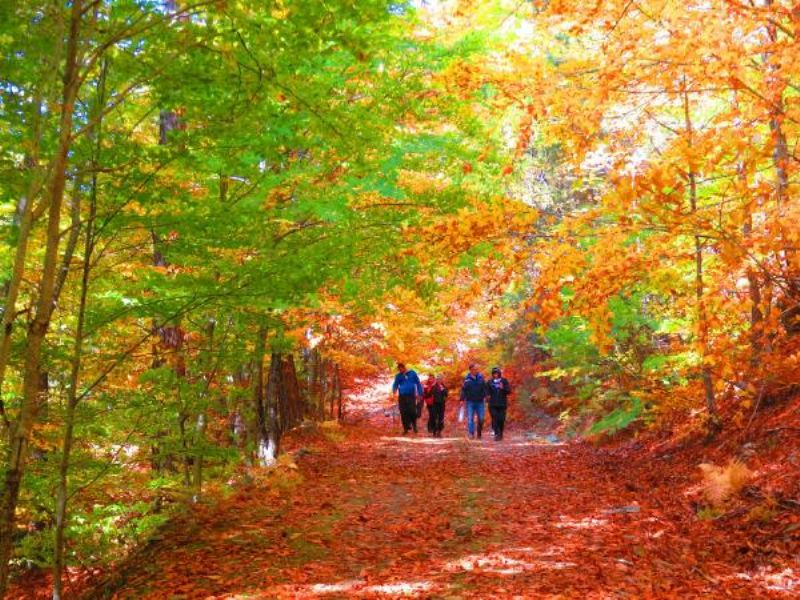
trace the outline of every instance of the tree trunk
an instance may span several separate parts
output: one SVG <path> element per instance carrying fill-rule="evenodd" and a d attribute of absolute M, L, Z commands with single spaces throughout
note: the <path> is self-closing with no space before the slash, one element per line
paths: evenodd
<path fill-rule="evenodd" d="M 721 424 L 717 413 L 712 373 L 706 359 L 708 351 L 708 324 L 704 299 L 704 280 L 703 243 L 700 234 L 695 234 L 694 239 L 695 269 L 695 291 L 698 327 L 698 342 L 701 358 L 701 377 L 703 384 L 706 405 L 709 415 L 709 435 L 714 436 L 720 429 Z M 693 146 L 693 129 L 686 78 L 683 78 L 683 102 L 685 125 L 689 148 Z M 694 217 L 697 213 L 697 175 L 690 163 L 688 173 L 691 213 Z"/>
<path fill-rule="evenodd" d="M 69 229 L 69 233 L 62 258 L 60 267 L 57 274 L 54 289 L 54 298 L 59 298 L 63 287 L 67 279 L 74 254 L 75 249 L 79 240 L 82 227 L 81 220 L 81 189 L 83 186 L 83 176 L 79 175 L 73 183 L 73 189 L 70 202 L 70 209 L 71 221 Z"/>
<path fill-rule="evenodd" d="M 59 464 L 59 477 L 56 496 L 54 563 L 53 572 L 53 600 L 61 600 L 63 596 L 63 572 L 65 564 L 64 534 L 67 520 L 68 479 L 76 410 L 79 400 L 78 392 L 84 335 L 84 330 L 91 264 L 94 248 L 94 224 L 96 213 L 97 174 L 93 175 L 90 210 L 86 226 L 78 316 L 71 363 L 70 380 L 64 424 L 62 452 Z"/>
<path fill-rule="evenodd" d="M 260 466 L 269 466 L 275 463 L 279 452 L 280 434 L 279 409 L 282 384 L 281 354 L 272 352 L 270 368 L 261 413 L 262 419 L 259 431 L 262 437 L 259 441 L 258 457 Z"/>
<path fill-rule="evenodd" d="M 267 329 L 266 322 L 262 321 L 259 327 L 255 350 L 253 374 L 253 398 L 256 417 L 255 437 L 257 462 L 262 466 L 273 464 L 277 455 L 277 451 L 271 430 L 271 426 L 274 422 L 273 400 L 270 396 L 272 392 L 272 388 L 276 383 L 275 377 L 271 376 L 275 365 L 274 360 L 270 367 L 270 376 L 265 390 L 264 361 L 266 350 L 266 343 Z"/>
<path fill-rule="evenodd" d="M 59 250 L 61 210 L 64 196 L 72 137 L 74 105 L 80 83 L 78 69 L 78 47 L 83 7 L 81 0 L 75 0 L 71 8 L 69 33 L 66 56 L 57 152 L 54 158 L 50 190 L 45 250 L 35 315 L 28 329 L 26 348 L 24 358 L 23 395 L 18 418 L 11 428 L 4 482 L 0 504 L 0 598 L 4 597 L 9 577 L 9 567 L 15 523 L 15 515 L 27 454 L 27 449 L 41 402 L 39 384 L 42 348 L 48 331 L 55 302 L 55 288 Z"/>
<path fill-rule="evenodd" d="M 748 265 L 746 269 L 746 275 L 748 283 L 748 294 L 750 302 L 750 370 L 755 373 L 760 367 L 760 359 L 763 348 L 763 326 L 764 316 L 761 308 L 762 304 L 761 282 L 757 272 L 752 266 Z M 748 212 L 743 232 L 745 238 L 751 237 L 752 233 L 752 216 Z"/>
<path fill-rule="evenodd" d="M 97 173 L 102 145 L 101 127 L 102 121 L 99 116 L 105 105 L 105 87 L 109 61 L 104 59 L 97 85 L 97 99 L 93 119 L 98 118 L 96 128 L 89 136 L 93 139 L 92 172 L 89 212 L 85 229 L 85 240 L 81 276 L 79 307 L 70 372 L 70 383 L 67 400 L 62 447 L 62 453 L 59 465 L 59 477 L 56 496 L 56 523 L 54 549 L 53 588 L 53 600 L 61 600 L 63 596 L 63 572 L 65 565 L 65 540 L 64 535 L 67 521 L 68 479 L 76 411 L 79 400 L 78 389 L 80 381 L 80 373 L 86 311 L 91 268 L 95 242 L 94 235 L 94 226 L 96 218 L 98 184 Z M 95 9 L 95 23 L 97 18 L 97 9 Z"/>
<path fill-rule="evenodd" d="M 18 230 L 15 253 L 9 278 L 3 285 L 3 317 L 0 326 L 0 420 L 9 431 L 12 425 L 4 411 L 2 399 L 5 372 L 9 361 L 14 321 L 16 320 L 16 304 L 23 276 L 32 226 L 37 219 L 37 211 L 34 211 L 34 203 L 42 191 L 46 178 L 39 163 L 43 125 L 42 111 L 45 98 L 48 103 L 57 103 L 57 99 L 51 96 L 60 68 L 60 62 L 63 56 L 63 21 L 59 18 L 54 36 L 54 43 L 44 70 L 43 82 L 33 101 L 34 111 L 31 120 L 30 150 L 24 161 L 25 166 L 33 172 L 26 194 L 18 204 L 16 215 Z M 57 15 L 61 16 L 59 7 Z"/>
<path fill-rule="evenodd" d="M 14 322 L 16 318 L 16 304 L 22 282 L 30 235 L 34 219 L 33 204 L 41 189 L 42 176 L 39 170 L 39 149 L 41 138 L 41 98 L 37 98 L 34 103 L 36 107 L 32 122 L 33 136 L 30 153 L 25 162 L 33 171 L 27 193 L 20 201 L 17 211 L 18 229 L 15 254 L 9 279 L 5 283 L 2 321 L 0 325 L 0 418 L 8 430 L 12 424 L 5 412 L 2 395 L 5 373 L 9 361 Z"/>
<path fill-rule="evenodd" d="M 324 420 L 325 402 L 323 391 L 323 381 L 324 377 L 323 368 L 320 352 L 316 347 L 310 351 L 309 364 L 309 388 L 310 404 L 309 417 L 322 421 Z"/>
<path fill-rule="evenodd" d="M 302 418 L 302 410 L 300 389 L 293 355 L 289 354 L 284 358 L 282 367 L 283 371 L 284 392 L 286 399 L 286 413 L 283 418 L 284 424 L 284 431 L 288 431 L 297 425 Z"/>
<path fill-rule="evenodd" d="M 787 168 L 791 158 L 785 132 L 782 125 L 785 118 L 784 92 L 787 84 L 780 72 L 782 66 L 773 61 L 771 52 L 763 52 L 763 59 L 766 69 L 766 87 L 765 96 L 769 102 L 769 125 L 773 142 L 772 158 L 775 175 L 775 200 L 778 219 L 777 229 L 782 248 L 776 253 L 775 260 L 785 287 L 785 299 L 778 300 L 781 311 L 781 321 L 785 331 L 789 334 L 794 334 L 800 331 L 800 323 L 798 319 L 800 296 L 800 280 L 793 265 L 796 252 L 785 230 L 784 222 L 788 197 L 789 176 Z M 766 27 L 767 43 L 771 45 L 777 43 L 779 34 L 776 19 L 781 19 L 781 14 L 768 14 Z M 773 8 L 774 0 L 765 0 L 764 6 L 767 11 Z"/>
<path fill-rule="evenodd" d="M 336 396 L 337 408 L 337 413 L 336 417 L 339 422 L 343 421 L 344 415 L 343 390 L 342 387 L 340 367 L 339 367 L 338 362 L 335 366 Z"/>
<path fill-rule="evenodd" d="M 205 435 L 207 424 L 207 417 L 205 405 L 216 370 L 213 366 L 214 336 L 216 328 L 216 321 L 209 317 L 206 328 L 206 335 L 208 342 L 207 356 L 202 369 L 205 382 L 201 399 L 204 405 L 200 410 L 196 421 L 193 460 L 193 484 L 195 492 L 194 497 L 195 501 L 199 500 L 202 493 L 202 484 L 205 444 Z"/>
<path fill-rule="evenodd" d="M 178 378 L 184 377 L 186 369 L 183 353 L 183 337 L 184 333 L 180 326 L 180 322 L 171 325 L 166 322 L 159 325 L 154 318 L 153 323 L 152 368 L 160 368 L 165 361 L 160 352 L 160 345 L 173 352 L 174 370 Z M 171 132 L 180 128 L 180 122 L 176 112 L 168 110 L 162 110 L 159 115 L 159 145 L 168 145 Z M 153 265 L 157 267 L 168 267 L 169 264 L 164 254 L 164 243 L 154 226 L 151 230 L 153 256 Z M 161 450 L 157 442 L 152 446 L 153 458 L 152 464 L 156 472 L 170 468 L 174 460 L 172 456 L 160 457 Z M 179 419 L 179 427 L 182 443 L 185 447 L 185 423 L 186 415 L 180 414 Z M 167 12 L 175 12 L 177 8 L 177 0 L 165 0 L 164 7 Z M 190 478 L 188 462 L 190 457 L 184 452 L 184 474 L 186 480 Z M 158 437 L 168 436 L 168 431 L 159 432 Z M 180 382 L 178 388 L 178 395 L 180 391 Z"/>

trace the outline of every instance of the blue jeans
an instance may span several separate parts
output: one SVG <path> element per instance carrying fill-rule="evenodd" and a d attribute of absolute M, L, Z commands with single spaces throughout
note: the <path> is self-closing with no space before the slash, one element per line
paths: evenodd
<path fill-rule="evenodd" d="M 466 404 L 468 431 L 470 435 L 474 435 L 475 429 L 474 416 L 477 415 L 479 423 L 479 430 L 482 430 L 482 427 L 485 415 L 485 406 L 483 401 L 477 402 L 467 401 Z"/>

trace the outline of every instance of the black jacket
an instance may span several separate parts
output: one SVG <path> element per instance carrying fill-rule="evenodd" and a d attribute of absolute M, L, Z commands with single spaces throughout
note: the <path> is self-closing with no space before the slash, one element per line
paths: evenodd
<path fill-rule="evenodd" d="M 488 392 L 488 404 L 492 407 L 507 407 L 508 402 L 507 399 L 511 392 L 511 387 L 507 379 L 502 376 L 499 380 L 489 379 L 486 385 Z"/>
<path fill-rule="evenodd" d="M 432 390 L 433 400 L 434 403 L 444 403 L 446 398 L 448 394 L 448 390 L 442 383 L 441 385 L 437 383 L 432 386 Z"/>

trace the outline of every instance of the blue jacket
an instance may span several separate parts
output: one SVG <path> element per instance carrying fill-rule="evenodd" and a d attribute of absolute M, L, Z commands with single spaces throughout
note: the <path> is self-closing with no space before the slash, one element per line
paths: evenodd
<path fill-rule="evenodd" d="M 479 372 L 474 378 L 471 374 L 467 374 L 462 385 L 460 399 L 469 402 L 483 402 L 483 401 L 487 394 L 487 390 L 485 381 L 482 375 Z"/>
<path fill-rule="evenodd" d="M 422 398 L 423 392 L 422 385 L 416 373 L 412 370 L 408 370 L 404 373 L 398 373 L 396 374 L 392 388 L 393 393 L 399 391 L 399 395 L 415 395 L 415 394 Z"/>

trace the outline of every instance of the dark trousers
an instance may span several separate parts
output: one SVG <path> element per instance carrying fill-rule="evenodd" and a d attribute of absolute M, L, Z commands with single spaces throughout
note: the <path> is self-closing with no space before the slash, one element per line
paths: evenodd
<path fill-rule="evenodd" d="M 502 438 L 506 417 L 507 407 L 489 406 L 489 410 L 491 418 L 491 425 L 496 437 Z"/>
<path fill-rule="evenodd" d="M 415 401 L 415 396 L 413 395 L 399 395 L 398 404 L 404 433 L 407 433 L 411 428 L 416 432 L 417 430 L 417 409 Z"/>
<path fill-rule="evenodd" d="M 443 402 L 435 402 L 428 406 L 429 419 L 428 420 L 428 430 L 430 433 L 437 434 L 443 430 L 443 426 L 445 406 Z"/>

